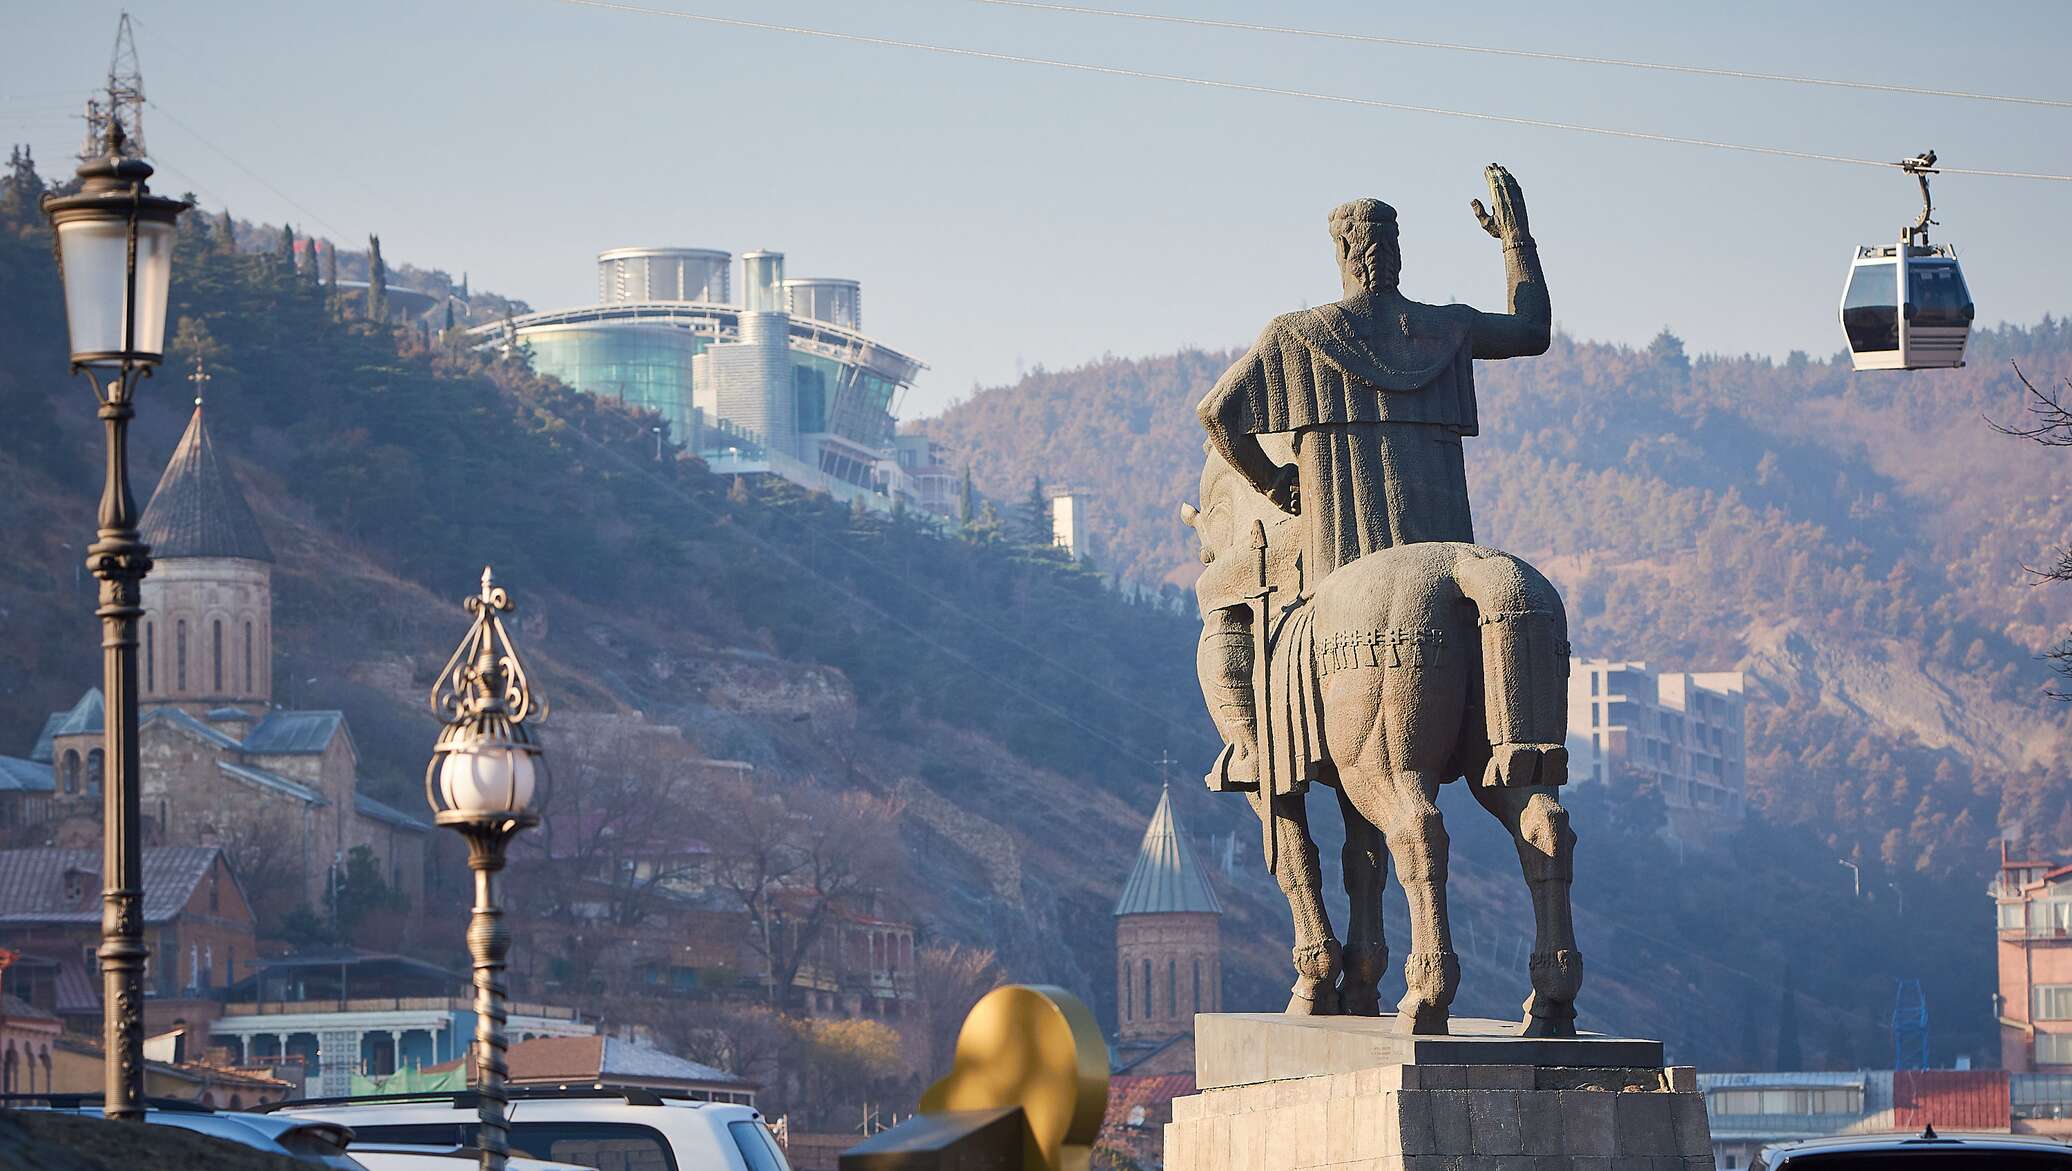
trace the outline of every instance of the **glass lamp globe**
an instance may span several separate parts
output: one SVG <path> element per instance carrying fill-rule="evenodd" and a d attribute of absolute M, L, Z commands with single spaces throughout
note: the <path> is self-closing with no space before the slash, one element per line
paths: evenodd
<path fill-rule="evenodd" d="M 508 743 L 480 743 L 460 745 L 444 754 L 439 773 L 440 794 L 448 811 L 479 815 L 528 811 L 534 796 L 537 771 L 531 752 Z"/>
<path fill-rule="evenodd" d="M 114 366 L 129 362 L 155 363 L 162 358 L 176 219 L 189 206 L 183 201 L 150 194 L 144 183 L 154 170 L 142 160 L 111 154 L 80 167 L 81 190 L 73 195 L 47 198 L 43 206 L 55 231 L 61 264 L 73 363 Z M 132 229 L 135 234 L 135 262 L 132 274 L 129 247 Z"/>

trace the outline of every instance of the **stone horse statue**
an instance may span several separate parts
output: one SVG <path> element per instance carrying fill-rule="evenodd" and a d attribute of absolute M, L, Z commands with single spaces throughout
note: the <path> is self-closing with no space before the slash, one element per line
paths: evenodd
<path fill-rule="evenodd" d="M 1197 661 L 1211 713 L 1229 745 L 1255 743 L 1258 761 L 1227 745 L 1208 778 L 1211 789 L 1245 791 L 1262 820 L 1266 860 L 1290 903 L 1296 933 L 1291 1014 L 1379 1015 L 1378 985 L 1389 958 L 1382 932 L 1383 850 L 1393 859 L 1409 908 L 1412 934 L 1397 1022 L 1412 1034 L 1444 1034 L 1460 974 L 1445 910 L 1449 839 L 1435 798 L 1441 784 L 1465 776 L 1478 801 L 1513 836 L 1530 893 L 1536 926 L 1523 1028 L 1528 1036 L 1574 1035 L 1574 1003 L 1583 975 L 1569 907 L 1574 837 L 1556 793 L 1566 778 L 1566 623 L 1559 593 L 1534 567 L 1507 553 L 1463 542 L 1427 541 L 1382 548 L 1344 565 L 1317 582 L 1304 582 L 1299 524 L 1260 494 L 1211 448 L 1201 477 L 1201 506 L 1182 505 L 1182 519 L 1196 531 L 1205 568 L 1197 586 L 1206 626 Z M 1305 820 L 1304 790 L 1311 779 L 1336 790 L 1348 833 L 1342 861 L 1352 917 L 1342 946 L 1322 902 L 1318 854 Z M 1272 458 L 1287 459 L 1286 436 L 1262 436 Z M 1248 622 L 1211 622 L 1218 611 L 1249 608 Z M 1247 675 L 1250 695 L 1231 695 L 1225 681 Z M 1252 670 L 1234 674 L 1226 660 L 1247 654 Z M 1232 734 L 1241 720 L 1253 734 Z"/>

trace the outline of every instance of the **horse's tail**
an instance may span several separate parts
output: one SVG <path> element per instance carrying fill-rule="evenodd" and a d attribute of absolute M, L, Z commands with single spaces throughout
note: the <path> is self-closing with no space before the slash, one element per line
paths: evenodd
<path fill-rule="evenodd" d="M 1556 588 L 1530 564 L 1510 554 L 1480 549 L 1456 564 L 1456 578 L 1460 591 L 1478 610 L 1482 663 L 1482 688 L 1487 736 L 1492 752 L 1484 783 L 1511 786 L 1562 785 L 1567 777 L 1567 685 L 1570 655 L 1564 606 Z"/>

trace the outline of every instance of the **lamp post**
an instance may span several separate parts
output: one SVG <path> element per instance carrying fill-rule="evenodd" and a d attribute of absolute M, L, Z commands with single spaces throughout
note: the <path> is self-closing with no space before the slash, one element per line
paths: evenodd
<path fill-rule="evenodd" d="M 176 219 L 188 203 L 151 194 L 145 184 L 154 169 L 140 158 L 124 157 L 124 130 L 110 117 L 104 155 L 79 166 L 80 189 L 73 195 L 45 197 L 41 205 L 52 226 L 67 311 L 72 372 L 85 372 L 93 385 L 106 435 L 105 475 L 95 542 L 88 548 L 87 567 L 98 578 L 104 678 L 104 837 L 102 941 L 97 953 L 103 982 L 105 1069 L 104 1114 L 111 1119 L 140 1120 L 143 1115 L 143 972 L 149 952 L 142 939 L 141 819 L 139 798 L 137 624 L 142 613 L 140 583 L 151 567 L 148 546 L 141 542 L 127 470 L 127 433 L 136 383 L 161 361 Z"/>
<path fill-rule="evenodd" d="M 486 1171 L 503 1171 L 508 1151 L 504 974 L 511 937 L 501 907 L 499 878 L 509 841 L 519 832 L 541 820 L 533 807 L 545 770 L 531 727 L 545 718 L 547 705 L 532 693 L 526 673 L 501 619 L 515 608 L 507 592 L 493 583 L 490 568 L 484 567 L 479 592 L 464 602 L 474 622 L 448 661 L 431 694 L 431 707 L 443 723 L 426 776 L 427 798 L 438 822 L 464 835 L 475 880 L 475 899 L 467 938 L 472 958 L 481 1167 Z"/>

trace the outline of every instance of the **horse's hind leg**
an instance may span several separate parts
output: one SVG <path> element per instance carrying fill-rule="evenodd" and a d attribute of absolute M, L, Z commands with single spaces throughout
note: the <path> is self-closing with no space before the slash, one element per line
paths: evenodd
<path fill-rule="evenodd" d="M 1407 990 L 1399 1005 L 1399 1028 L 1418 1035 L 1442 1035 L 1448 1032 L 1448 1011 L 1459 984 L 1459 963 L 1450 941 L 1446 903 L 1449 840 L 1436 799 L 1440 775 L 1366 765 L 1355 767 L 1339 764 L 1346 793 L 1366 819 L 1380 828 L 1402 885 L 1410 913 L 1411 949 L 1403 964 Z"/>
<path fill-rule="evenodd" d="M 1378 986 L 1387 968 L 1388 956 L 1384 933 L 1382 895 L 1386 877 L 1385 843 L 1380 830 L 1363 816 L 1340 788 L 1337 793 L 1346 833 L 1342 856 L 1344 883 L 1351 907 L 1342 956 L 1343 971 L 1339 990 L 1341 1011 L 1347 1015 L 1378 1016 L 1380 1011 Z"/>
<path fill-rule="evenodd" d="M 1290 1015 L 1335 1015 L 1339 1010 L 1336 984 L 1339 971 L 1341 947 L 1333 933 L 1322 897 L 1318 851 L 1309 833 L 1303 794 L 1275 796 L 1271 806 L 1278 859 L 1275 877 L 1289 903 L 1295 931 L 1295 945 L 1291 956 L 1297 974 L 1286 1011 Z"/>
<path fill-rule="evenodd" d="M 1574 1002 L 1582 981 L 1582 958 L 1575 942 L 1570 898 L 1575 836 L 1551 786 L 1510 787 L 1474 784 L 1477 800 L 1503 823 L 1514 838 L 1534 910 L 1535 941 L 1529 964 L 1533 993 L 1525 1003 L 1524 1036 L 1573 1036 L 1576 1031 Z"/>

